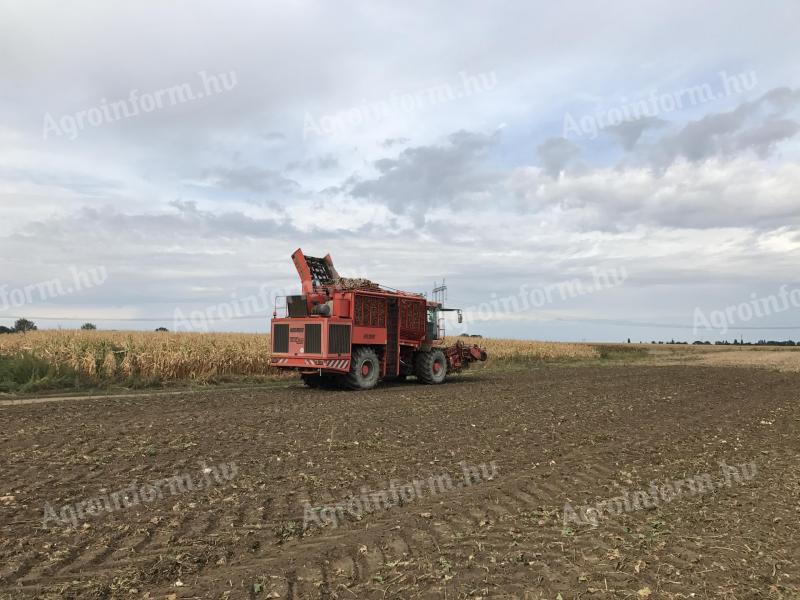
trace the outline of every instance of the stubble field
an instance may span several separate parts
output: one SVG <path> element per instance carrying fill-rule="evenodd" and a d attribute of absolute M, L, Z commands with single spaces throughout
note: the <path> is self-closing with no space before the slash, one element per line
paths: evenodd
<path fill-rule="evenodd" d="M 244 390 L 213 390 L 1 406 L 0 459 L 0 598 L 526 598 L 797 598 L 800 591 L 799 381 L 797 373 L 745 368 L 616 362 L 606 364 L 526 365 L 481 369 L 441 386 L 423 387 L 410 381 L 359 393 L 307 390 L 294 381 Z M 130 488 L 141 490 L 156 482 L 160 493 L 108 512 L 90 501 Z M 609 500 L 654 488 L 656 501 L 624 506 Z M 351 498 L 377 496 L 399 500 L 356 510 Z M 176 475 L 193 479 L 192 485 L 172 487 L 165 482 Z M 706 487 L 675 487 L 675 482 L 706 481 Z M 735 478 L 719 464 L 737 467 Z M 220 478 L 219 465 L 231 466 Z"/>

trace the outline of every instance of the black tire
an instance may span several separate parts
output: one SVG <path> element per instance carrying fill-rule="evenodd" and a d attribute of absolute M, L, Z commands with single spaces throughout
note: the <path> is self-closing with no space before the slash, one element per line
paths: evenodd
<path fill-rule="evenodd" d="M 372 348 L 366 347 L 359 347 L 354 350 L 352 354 L 350 372 L 343 379 L 344 384 L 348 389 L 361 390 L 372 389 L 377 385 L 380 375 L 380 363 L 377 354 Z"/>
<path fill-rule="evenodd" d="M 336 374 L 327 374 L 322 376 L 320 387 L 325 390 L 338 390 L 342 389 L 341 380 L 343 376 Z"/>
<path fill-rule="evenodd" d="M 301 374 L 301 378 L 304 384 L 308 387 L 314 389 L 320 388 L 322 384 L 322 377 L 318 374 Z"/>
<path fill-rule="evenodd" d="M 312 389 L 318 389 L 331 390 L 340 389 L 339 375 L 323 374 L 324 375 L 314 374 L 302 374 L 301 377 L 306 386 Z"/>
<path fill-rule="evenodd" d="M 435 349 L 427 352 L 420 352 L 416 355 L 415 362 L 415 374 L 419 381 L 425 384 L 439 384 L 444 381 L 447 373 L 447 362 L 444 354 L 441 350 Z"/>

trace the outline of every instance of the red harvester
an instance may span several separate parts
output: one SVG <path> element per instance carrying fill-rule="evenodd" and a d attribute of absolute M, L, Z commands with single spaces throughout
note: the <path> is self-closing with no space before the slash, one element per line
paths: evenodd
<path fill-rule="evenodd" d="M 382 379 L 401 379 L 414 374 L 421 383 L 432 384 L 442 383 L 448 373 L 461 371 L 475 361 L 486 361 L 486 351 L 476 345 L 466 345 L 460 342 L 445 348 L 442 312 L 456 311 L 461 322 L 461 310 L 444 308 L 441 302 L 428 301 L 423 295 L 389 290 L 367 280 L 340 278 L 329 254 L 324 259 L 307 256 L 299 249 L 291 255 L 302 282 L 302 295 L 286 296 L 286 317 L 278 318 L 276 310 L 272 320 L 272 366 L 299 371 L 306 385 L 313 387 L 333 387 L 341 385 L 353 389 L 371 389 Z"/>

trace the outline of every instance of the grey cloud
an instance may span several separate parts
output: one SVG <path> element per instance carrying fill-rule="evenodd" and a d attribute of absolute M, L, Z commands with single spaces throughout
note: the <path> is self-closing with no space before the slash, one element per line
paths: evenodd
<path fill-rule="evenodd" d="M 299 190 L 301 184 L 284 176 L 280 171 L 254 166 L 242 166 L 244 167 L 218 168 L 207 170 L 205 175 L 214 178 L 217 187 L 237 190 L 241 190 L 260 193 L 279 192 L 287 193 Z"/>
<path fill-rule="evenodd" d="M 659 128 L 666 125 L 668 121 L 655 117 L 644 117 L 636 120 L 622 122 L 617 125 L 606 128 L 605 130 L 618 138 L 623 148 L 627 151 L 632 150 L 643 134 L 646 130 Z"/>
<path fill-rule="evenodd" d="M 282 133 L 278 132 L 268 132 L 260 135 L 263 140 L 270 142 L 278 141 L 282 141 L 286 140 L 286 136 Z"/>
<path fill-rule="evenodd" d="M 549 138 L 539 145 L 536 149 L 539 160 L 546 172 L 553 177 L 557 177 L 572 160 L 580 155 L 580 149 L 574 144 L 562 137 L 557 138 Z"/>
<path fill-rule="evenodd" d="M 776 114 L 784 114 L 797 106 L 800 102 L 800 89 L 794 89 L 787 87 L 779 87 L 771 90 L 764 94 L 761 100 L 773 108 Z"/>
<path fill-rule="evenodd" d="M 767 158 L 772 152 L 778 142 L 791 138 L 800 130 L 800 125 L 795 121 L 787 119 L 775 119 L 753 127 L 747 130 L 742 132 L 735 137 L 735 144 L 738 150 L 752 149 L 762 158 Z"/>
<path fill-rule="evenodd" d="M 318 157 L 310 159 L 298 161 L 292 161 L 286 165 L 286 170 L 318 171 L 329 170 L 333 169 L 339 166 L 339 159 L 334 155 L 329 153 Z"/>
<path fill-rule="evenodd" d="M 239 212 L 227 212 L 215 213 L 199 210 L 194 202 L 175 201 L 170 204 L 175 209 L 171 212 L 134 213 L 121 213 L 112 208 L 100 209 L 86 207 L 74 214 L 63 217 L 33 222 L 19 232 L 18 236 L 23 238 L 38 237 L 46 239 L 74 240 L 76 232 L 84 239 L 116 239 L 122 237 L 150 240 L 165 240 L 177 238 L 220 238 L 233 237 L 270 238 L 279 232 L 289 234 L 297 231 L 288 223 L 274 219 L 251 217 Z"/>
<path fill-rule="evenodd" d="M 49 169 L 34 169 L 4 168 L 0 165 L 0 181 L 19 183 L 30 183 L 41 186 L 54 187 L 73 192 L 90 197 L 100 196 L 124 190 L 124 184 L 118 181 L 84 173 L 59 173 Z"/>
<path fill-rule="evenodd" d="M 676 134 L 663 137 L 650 151 L 650 157 L 655 167 L 664 168 L 680 157 L 695 162 L 714 157 L 724 157 L 751 150 L 763 157 L 769 154 L 778 142 L 794 136 L 798 130 L 798 123 L 782 117 L 800 106 L 800 91 L 787 88 L 775 88 L 754 101 L 742 103 L 732 111 L 709 114 L 698 120 L 689 122 Z"/>
<path fill-rule="evenodd" d="M 397 145 L 402 145 L 406 144 L 410 141 L 409 138 L 401 137 L 395 138 L 388 138 L 384 140 L 380 145 L 385 148 L 390 148 Z"/>
<path fill-rule="evenodd" d="M 794 191 L 800 184 L 800 170 L 792 165 L 766 170 L 760 161 L 740 159 L 736 161 L 705 162 L 677 164 L 661 172 L 646 168 L 593 170 L 585 173 L 574 173 L 555 179 L 537 169 L 523 169 L 511 174 L 506 186 L 521 213 L 534 213 L 551 228 L 568 231 L 600 231 L 615 232 L 630 231 L 643 226 L 659 228 L 706 229 L 733 227 L 763 231 L 800 225 L 800 213 Z"/>
<path fill-rule="evenodd" d="M 487 152 L 498 140 L 498 134 L 489 135 L 460 131 L 448 136 L 445 143 L 438 145 L 414 147 L 405 149 L 396 157 L 377 160 L 373 164 L 379 175 L 374 179 L 355 181 L 350 188 L 351 195 L 360 198 L 366 198 L 385 204 L 396 214 L 410 215 L 418 223 L 422 223 L 428 209 L 440 205 L 452 205 L 460 199 L 464 200 L 469 195 L 484 192 L 492 186 L 495 180 L 481 160 Z"/>

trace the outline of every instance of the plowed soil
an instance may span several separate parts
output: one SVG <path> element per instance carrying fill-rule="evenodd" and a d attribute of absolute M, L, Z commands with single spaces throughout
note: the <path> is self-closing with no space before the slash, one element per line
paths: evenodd
<path fill-rule="evenodd" d="M 419 386 L 411 381 L 361 393 L 312 390 L 296 387 L 51 402 L 0 407 L 0 598 L 563 598 L 799 598 L 800 586 L 800 375 L 745 368 L 619 365 L 481 371 L 439 386 Z M 199 479 L 204 465 L 236 464 L 230 480 L 81 519 L 76 525 L 43 520 L 45 506 L 60 507 L 121 489 L 184 473 Z M 576 508 L 661 482 L 692 477 L 710 473 L 720 484 L 707 493 L 685 494 L 656 507 L 604 516 L 595 525 L 564 520 L 565 502 Z M 345 516 L 336 524 L 303 526 L 306 505 L 325 508 L 355 495 L 449 474 L 453 489 L 426 489 L 399 505 Z M 754 477 L 722 484 L 721 464 L 756 463 Z M 476 480 L 463 478 L 463 466 L 485 466 Z"/>

